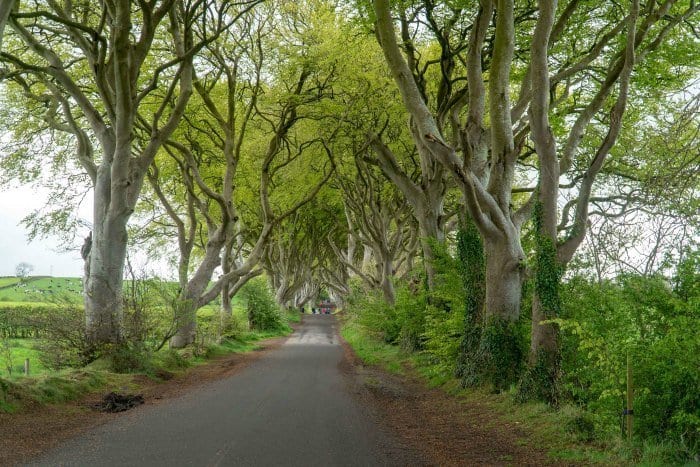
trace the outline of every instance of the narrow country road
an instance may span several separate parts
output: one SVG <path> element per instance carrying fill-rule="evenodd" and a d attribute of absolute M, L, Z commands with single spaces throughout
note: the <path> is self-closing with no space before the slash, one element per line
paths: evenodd
<path fill-rule="evenodd" d="M 306 315 L 302 326 L 284 345 L 266 355 L 235 375 L 193 390 L 182 397 L 157 404 L 143 406 L 50 452 L 29 465 L 132 466 L 323 466 L 404 465 L 412 461 L 403 458 L 401 447 L 377 425 L 352 393 L 352 385 L 338 367 L 344 356 L 333 316 Z"/>

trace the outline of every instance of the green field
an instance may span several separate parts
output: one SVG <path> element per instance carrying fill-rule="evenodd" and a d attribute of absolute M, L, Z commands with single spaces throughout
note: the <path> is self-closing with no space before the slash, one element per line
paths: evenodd
<path fill-rule="evenodd" d="M 15 277 L 0 277 L 0 302 L 34 302 L 51 303 L 62 302 L 77 303 L 81 302 L 82 282 L 80 278 L 35 277 L 30 277 L 23 281 Z"/>
<path fill-rule="evenodd" d="M 20 278 L 14 277 L 0 277 L 0 289 L 7 287 L 12 286 L 20 282 Z"/>
<path fill-rule="evenodd" d="M 15 377 L 23 374 L 25 358 L 30 360 L 30 375 L 35 376 L 47 374 L 48 370 L 41 364 L 38 351 L 34 349 L 35 339 L 9 339 L 5 340 L 0 340 L 0 376 L 10 376 Z M 9 350 L 6 346 L 9 345 Z"/>

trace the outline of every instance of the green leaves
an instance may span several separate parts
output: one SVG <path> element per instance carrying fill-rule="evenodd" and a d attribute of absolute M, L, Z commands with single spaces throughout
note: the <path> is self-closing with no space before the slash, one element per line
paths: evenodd
<path fill-rule="evenodd" d="M 272 331 L 281 329 L 284 325 L 279 305 L 275 301 L 266 282 L 266 278 L 260 277 L 249 281 L 241 290 L 241 295 L 245 302 L 247 311 L 250 328 L 259 331 Z"/>
<path fill-rule="evenodd" d="M 535 289 L 545 314 L 549 318 L 558 317 L 561 306 L 559 294 L 559 288 L 564 269 L 557 259 L 557 250 L 554 240 L 544 233 L 542 223 L 542 203 L 537 201 L 534 208 L 533 218 L 535 229 L 535 239 L 536 257 L 534 270 L 535 276 Z"/>

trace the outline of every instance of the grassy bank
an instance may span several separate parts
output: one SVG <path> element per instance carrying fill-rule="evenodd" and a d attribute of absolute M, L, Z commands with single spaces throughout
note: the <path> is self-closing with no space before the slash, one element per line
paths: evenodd
<path fill-rule="evenodd" d="M 289 334 L 292 330 L 288 325 L 281 330 L 260 332 L 250 331 L 242 333 L 234 338 L 229 338 L 215 344 L 208 345 L 203 351 L 195 352 L 192 347 L 181 350 L 163 349 L 152 354 L 129 355 L 142 359 L 139 363 L 140 369 L 127 373 L 119 373 L 112 371 L 114 364 L 113 358 L 125 359 L 124 355 L 119 354 L 102 358 L 83 368 L 52 371 L 36 363 L 29 377 L 21 375 L 21 367 L 10 376 L 0 377 L 0 412 L 13 413 L 34 408 L 38 405 L 62 403 L 77 399 L 96 392 L 137 392 L 139 388 L 138 380 L 144 376 L 156 381 L 185 372 L 191 367 L 205 364 L 212 359 L 233 353 L 244 353 L 253 351 L 259 348 L 258 342 L 265 339 Z M 39 362 L 36 351 L 25 347 L 25 342 L 20 342 L 15 348 L 20 356 L 20 349 L 26 349 L 25 355 L 33 355 L 32 361 Z"/>
<path fill-rule="evenodd" d="M 124 342 L 119 345 L 105 345 L 95 349 L 84 340 L 84 315 L 80 301 L 80 279 L 33 277 L 20 280 L 16 278 L 0 278 L 0 390 L 0 412 L 13 412 L 43 404 L 59 403 L 78 398 L 87 393 L 125 388 L 137 390 L 134 382 L 145 375 L 153 380 L 166 379 L 193 366 L 204 364 L 212 358 L 232 353 L 242 353 L 255 350 L 260 340 L 292 333 L 291 323 L 300 322 L 299 312 L 283 312 L 275 303 L 264 278 L 253 279 L 232 301 L 232 315 L 222 320 L 219 304 L 212 303 L 197 310 L 197 332 L 195 342 L 181 350 L 167 349 L 167 342 L 173 331 L 173 283 L 152 280 L 136 283 L 125 304 L 123 330 Z M 23 374 L 25 359 L 31 363 L 29 376 Z"/>
<path fill-rule="evenodd" d="M 428 386 L 438 387 L 453 396 L 482 407 L 484 412 L 492 414 L 494 425 L 504 422 L 515 423 L 531 434 L 527 441 L 538 447 L 546 446 L 550 457 L 554 460 L 568 462 L 616 465 L 633 464 L 632 459 L 640 453 L 616 440 L 597 440 L 592 438 L 592 431 L 587 422 L 585 415 L 577 407 L 567 406 L 556 410 L 544 404 L 516 403 L 514 399 L 514 393 L 493 394 L 479 389 L 463 389 L 455 378 L 446 376 L 432 365 L 430 359 L 424 354 L 403 352 L 398 346 L 387 344 L 372 336 L 369 331 L 353 321 L 345 321 L 341 329 L 341 334 L 352 347 L 357 355 L 365 364 L 377 366 L 390 373 L 417 376 Z M 642 452 L 641 465 L 667 465 L 657 460 L 651 448 L 644 459 Z"/>

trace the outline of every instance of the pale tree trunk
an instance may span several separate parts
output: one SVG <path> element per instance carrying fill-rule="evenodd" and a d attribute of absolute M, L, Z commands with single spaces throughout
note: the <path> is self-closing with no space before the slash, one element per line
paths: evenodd
<path fill-rule="evenodd" d="M 196 311 L 203 305 L 202 298 L 209 285 L 213 272 L 220 263 L 220 256 L 223 246 L 223 233 L 224 227 L 220 227 L 213 233 L 209 235 L 204 258 L 190 280 L 182 290 L 178 301 L 179 303 L 175 312 L 175 320 L 177 324 L 177 330 L 170 343 L 171 348 L 181 348 L 195 342 L 196 334 Z"/>
<path fill-rule="evenodd" d="M 373 255 L 372 248 L 368 245 L 364 245 L 363 250 L 363 257 L 361 265 L 361 272 L 365 272 L 369 271 L 372 258 L 372 253 Z"/>
<path fill-rule="evenodd" d="M 444 232 L 440 225 L 441 207 L 437 209 L 429 209 L 415 210 L 421 236 L 420 241 L 423 255 L 424 267 L 426 272 L 428 287 L 431 291 L 434 287 L 435 281 L 435 270 L 434 266 L 435 258 L 432 242 L 443 243 L 445 239 Z"/>
<path fill-rule="evenodd" d="M 228 324 L 232 321 L 233 317 L 232 300 L 230 293 L 230 284 L 228 283 L 221 287 L 222 289 L 220 298 L 221 300 L 221 304 L 219 312 L 219 339 L 221 339 L 223 333 Z"/>
<path fill-rule="evenodd" d="M 288 282 L 286 277 L 281 277 L 279 281 L 274 288 L 275 288 L 275 299 L 278 304 L 282 306 L 286 306 L 288 301 Z"/>
<path fill-rule="evenodd" d="M 484 240 L 485 262 L 485 281 L 484 304 L 480 326 L 479 350 L 475 362 L 472 383 L 488 382 L 497 391 L 507 390 L 517 380 L 520 373 L 525 352 L 518 326 L 524 269 L 523 262 L 524 255 L 521 248 L 518 236 L 513 236 L 506 240 L 496 241 L 488 237 Z"/>
<path fill-rule="evenodd" d="M 392 279 L 394 277 L 393 262 L 392 258 L 390 256 L 389 252 L 383 252 L 381 263 L 377 268 L 381 268 L 381 287 L 386 303 L 391 306 L 395 305 L 396 300 L 394 286 Z"/>
<path fill-rule="evenodd" d="M 220 331 L 222 331 L 233 315 L 232 305 L 231 286 L 230 282 L 227 281 L 222 287 L 220 295 L 221 304 L 220 309 Z M 221 262 L 222 273 L 225 275 L 231 272 L 231 263 L 236 261 L 231 257 L 233 252 L 233 241 L 229 239 L 225 248 L 224 249 Z"/>
<path fill-rule="evenodd" d="M 220 310 L 220 334 L 221 334 L 226 326 L 233 318 L 232 299 L 231 290 L 231 283 L 228 281 L 222 285 L 220 296 L 221 303 Z M 230 257 L 232 254 L 232 248 L 228 244 L 224 251 L 221 263 L 222 273 L 225 275 L 231 273 L 231 261 L 234 261 Z"/>
<path fill-rule="evenodd" d="M 112 343 L 121 341 L 123 310 L 122 295 L 123 273 L 126 255 L 127 241 L 126 223 L 134 210 L 129 198 L 135 202 L 136 197 L 130 187 L 132 183 L 136 184 L 136 194 L 139 189 L 137 178 L 130 173 L 130 164 L 135 112 L 132 90 L 135 84 L 132 75 L 130 45 L 131 16 L 128 2 L 121 1 L 116 3 L 112 28 L 112 39 L 115 50 L 114 60 L 115 74 L 115 91 L 114 138 L 105 149 L 105 159 L 97 171 L 94 189 L 94 225 L 84 295 L 86 326 L 86 335 L 92 343 Z"/>
<path fill-rule="evenodd" d="M 385 302 L 390 306 L 394 306 L 396 302 L 395 291 L 393 283 L 390 277 L 386 276 L 383 280 L 381 286 Z"/>
<path fill-rule="evenodd" d="M 557 2 L 540 0 L 538 21 L 534 31 L 531 49 L 531 75 L 532 100 L 529 110 L 533 138 L 540 162 L 539 190 L 535 193 L 538 199 L 535 211 L 535 228 L 537 259 L 535 267 L 536 283 L 532 307 L 531 342 L 527 370 L 519 383 L 519 398 L 524 399 L 538 399 L 554 404 L 558 398 L 558 383 L 561 359 L 557 325 L 546 321 L 558 317 L 559 309 L 558 289 L 560 280 L 559 265 L 556 258 L 559 165 L 554 137 L 549 124 L 549 102 L 550 84 L 547 60 L 550 35 L 554 24 Z"/>
<path fill-rule="evenodd" d="M 350 214 L 346 205 L 345 211 L 346 221 L 348 226 L 347 243 L 347 250 L 345 258 L 345 262 L 348 264 L 354 264 L 356 248 L 357 248 L 357 240 L 355 235 L 353 222 Z M 346 273 L 350 278 L 354 273 L 350 267 L 350 266 L 346 266 Z"/>
<path fill-rule="evenodd" d="M 258 269 L 254 269 L 236 278 L 236 280 L 227 281 L 222 285 L 221 294 L 221 301 L 222 303 L 220 313 L 220 330 L 225 330 L 227 324 L 233 319 L 232 300 L 233 298 L 238 292 L 249 280 L 262 274 L 264 269 L 260 268 Z"/>
<path fill-rule="evenodd" d="M 625 110 L 630 79 L 635 60 L 635 31 L 639 8 L 638 0 L 633 0 L 631 11 L 627 19 L 627 32 L 626 43 L 619 67 L 611 67 L 611 73 L 617 68 L 619 75 L 613 79 L 609 79 L 599 92 L 598 96 L 606 96 L 615 80 L 620 80 L 620 91 L 611 112 L 609 130 L 583 176 L 577 204 L 576 219 L 577 232 L 562 243 L 558 244 L 557 231 L 558 195 L 560 174 L 572 158 L 575 144 L 568 144 L 561 162 L 557 156 L 557 147 L 548 119 L 550 85 L 547 61 L 547 52 L 556 10 L 556 3 L 540 0 L 539 5 L 540 13 L 533 37 L 531 74 L 532 80 L 532 102 L 529 112 L 533 138 L 540 163 L 539 187 L 537 193 L 538 203 L 535 209 L 535 230 L 537 250 L 536 281 L 532 312 L 532 330 L 528 369 L 519 385 L 519 399 L 535 399 L 554 404 L 558 403 L 561 356 L 558 326 L 550 320 L 557 318 L 560 310 L 559 289 L 563 269 L 585 237 L 589 200 L 594 179 L 600 170 L 610 150 L 617 140 Z M 586 122 L 595 106 L 602 105 L 604 98 L 599 98 L 597 104 L 595 98 L 587 112 L 583 112 L 570 134 L 570 142 L 579 140 Z"/>
<path fill-rule="evenodd" d="M 530 366 L 536 366 L 538 362 L 538 357 L 542 358 L 542 353 L 547 354 L 546 361 L 553 362 L 560 360 L 559 339 L 558 325 L 550 323 L 546 323 L 547 320 L 554 318 L 551 311 L 544 308 L 538 293 L 535 293 L 533 297 L 532 314 L 532 331 L 530 351 L 528 362 Z"/>
<path fill-rule="evenodd" d="M 84 281 L 85 285 L 84 299 L 86 323 L 86 333 L 90 341 L 95 342 L 114 343 L 120 341 L 122 337 L 121 324 L 123 320 L 123 301 L 122 297 L 123 275 L 127 246 L 126 219 L 118 219 L 111 222 L 108 220 L 100 226 L 95 226 L 92 246 L 89 259 L 89 271 Z"/>
<path fill-rule="evenodd" d="M 174 312 L 177 331 L 170 341 L 170 347 L 175 349 L 184 347 L 195 342 L 196 334 L 196 312 L 198 308 L 193 301 L 181 298 L 176 303 Z"/>
<path fill-rule="evenodd" d="M 126 224 L 128 217 L 123 214 L 116 216 L 109 208 L 99 183 L 95 190 L 95 223 L 92 235 L 92 243 L 87 260 L 86 274 L 84 279 L 85 289 L 84 297 L 86 328 L 86 335 L 91 342 L 110 343 L 120 342 L 122 338 L 123 304 L 122 298 L 123 274 L 127 248 L 127 239 Z"/>
<path fill-rule="evenodd" d="M 513 237 L 510 242 L 494 242 L 487 239 L 485 243 L 486 261 L 484 316 L 486 321 L 494 317 L 510 322 L 516 322 L 519 317 L 523 275 L 522 259 L 524 255 L 518 237 Z"/>

